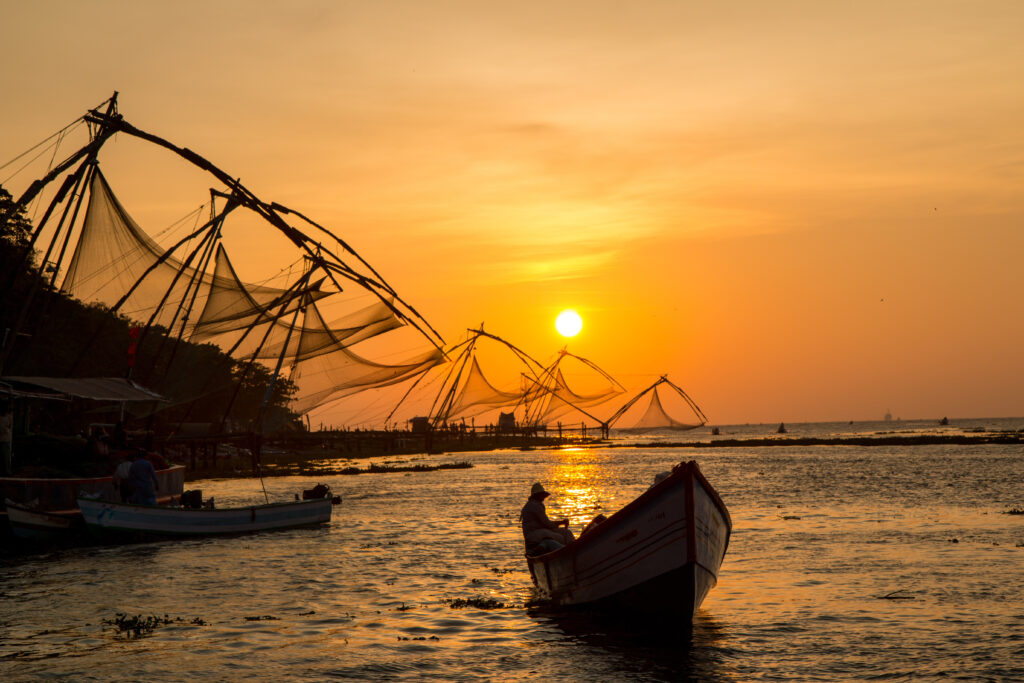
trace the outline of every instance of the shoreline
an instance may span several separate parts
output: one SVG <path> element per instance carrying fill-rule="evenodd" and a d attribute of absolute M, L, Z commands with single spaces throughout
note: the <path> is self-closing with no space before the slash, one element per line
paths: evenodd
<path fill-rule="evenodd" d="M 430 440 L 405 438 L 392 433 L 384 439 L 363 435 L 356 449 L 351 446 L 308 448 L 309 436 L 297 443 L 293 440 L 274 441 L 272 447 L 262 452 L 262 477 L 295 476 L 326 476 L 372 474 L 401 472 L 407 473 L 470 468 L 472 464 L 464 461 L 433 464 L 370 464 L 362 469 L 350 463 L 378 458 L 455 455 L 461 453 L 512 450 L 526 451 L 547 449 L 592 447 L 606 443 L 598 439 L 575 437 L 538 437 L 506 436 L 434 438 Z M 234 456 L 228 459 L 221 456 L 215 459 L 197 458 L 195 467 L 186 467 L 185 482 L 203 479 L 232 479 L 256 477 L 249 456 Z M 331 460 L 334 466 L 324 463 Z"/>
<path fill-rule="evenodd" d="M 293 463 L 263 465 L 262 478 L 294 476 L 305 476 L 311 478 L 333 476 L 352 476 L 366 474 L 413 473 L 472 468 L 472 464 L 467 461 L 443 463 L 436 465 L 380 465 L 373 463 L 364 468 L 350 466 L 344 467 L 314 466 L 311 461 L 300 461 Z M 215 479 L 240 479 L 257 477 L 252 472 L 219 470 L 198 470 L 194 471 L 186 471 L 184 482 Z"/>
<path fill-rule="evenodd" d="M 1024 443 L 1024 433 L 1016 432 L 1001 432 L 995 433 L 977 434 L 888 436 L 824 437 L 760 437 L 744 439 L 723 439 L 708 441 L 613 444 L 607 447 L 664 448 L 762 447 L 840 445 L 876 447 L 881 446 L 902 446 L 950 444 L 961 445 L 1010 445 Z"/>
<path fill-rule="evenodd" d="M 825 437 L 762 437 L 741 439 L 727 438 L 707 441 L 655 442 L 617 442 L 602 439 L 558 438 L 535 439 L 525 443 L 522 439 L 481 439 L 445 444 L 448 448 L 428 450 L 382 449 L 373 452 L 305 451 L 275 452 L 264 454 L 262 477 L 297 476 L 336 476 L 403 472 L 407 473 L 469 468 L 474 465 L 465 461 L 434 464 L 371 464 L 364 468 L 353 466 L 352 461 L 401 456 L 428 456 L 502 450 L 517 450 L 524 451 L 571 448 L 647 449 L 670 448 L 674 449 L 796 447 L 829 446 L 894 447 L 931 445 L 1012 445 L 1024 443 L 1024 432 L 1000 432 L 981 434 Z M 237 468 L 230 462 L 224 463 L 225 467 L 186 469 L 185 482 L 206 479 L 234 479 L 255 477 L 246 458 L 245 467 Z M 338 462 L 334 467 L 324 462 Z"/>

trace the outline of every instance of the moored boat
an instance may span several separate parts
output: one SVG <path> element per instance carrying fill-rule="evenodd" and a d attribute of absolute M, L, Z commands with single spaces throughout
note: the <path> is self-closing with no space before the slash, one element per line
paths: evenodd
<path fill-rule="evenodd" d="M 82 528 L 82 519 L 80 514 L 76 515 L 54 514 L 31 506 L 23 505 L 6 498 L 5 503 L 8 519 L 12 533 L 18 538 L 34 541 L 50 541 L 65 537 L 70 537 L 72 533 Z"/>
<path fill-rule="evenodd" d="M 541 555 L 527 557 L 531 575 L 542 596 L 558 606 L 587 605 L 685 618 L 688 623 L 716 581 L 731 535 L 731 518 L 724 503 L 693 460 L 676 466 L 669 476 L 654 485 L 639 497 L 568 545 Z"/>
<path fill-rule="evenodd" d="M 77 500 L 88 530 L 99 537 L 112 536 L 142 538 L 193 537 L 226 534 L 237 534 L 314 525 L 327 522 L 331 519 L 332 499 L 328 497 L 219 509 L 135 505 L 83 498 Z"/>
<path fill-rule="evenodd" d="M 111 476 L 86 478 L 54 478 L 0 477 L 0 497 L 23 507 L 30 507 L 51 515 L 81 521 L 82 514 L 76 499 L 83 494 L 94 496 L 109 500 L 116 500 L 120 497 Z M 158 504 L 168 504 L 174 499 L 180 498 L 184 488 L 185 466 L 173 465 L 156 471 L 158 483 L 157 500 Z M 0 519 L 11 516 L 9 510 L 0 511 Z"/>

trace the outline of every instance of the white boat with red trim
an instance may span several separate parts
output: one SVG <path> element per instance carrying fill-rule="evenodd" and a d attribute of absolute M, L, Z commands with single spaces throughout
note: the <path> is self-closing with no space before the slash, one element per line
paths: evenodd
<path fill-rule="evenodd" d="M 542 597 L 559 606 L 587 605 L 685 618 L 688 623 L 717 579 L 727 549 L 732 527 L 731 517 L 721 498 L 701 472 L 695 460 L 676 465 L 671 474 L 607 519 L 585 531 L 575 542 L 545 554 L 527 557 L 532 578 Z"/>

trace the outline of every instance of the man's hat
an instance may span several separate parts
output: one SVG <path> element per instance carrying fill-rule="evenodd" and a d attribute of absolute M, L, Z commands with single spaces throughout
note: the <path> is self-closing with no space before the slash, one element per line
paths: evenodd
<path fill-rule="evenodd" d="M 542 484 L 538 482 L 533 484 L 531 488 L 531 496 L 538 494 L 543 494 L 545 497 L 550 495 L 544 488 Z"/>

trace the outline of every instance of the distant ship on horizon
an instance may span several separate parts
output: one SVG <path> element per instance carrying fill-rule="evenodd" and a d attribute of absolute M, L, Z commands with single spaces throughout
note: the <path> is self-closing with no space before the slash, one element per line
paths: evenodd
<path fill-rule="evenodd" d="M 884 417 L 884 421 L 887 422 L 891 422 L 893 418 L 892 417 L 891 411 L 887 410 L 887 411 Z"/>

